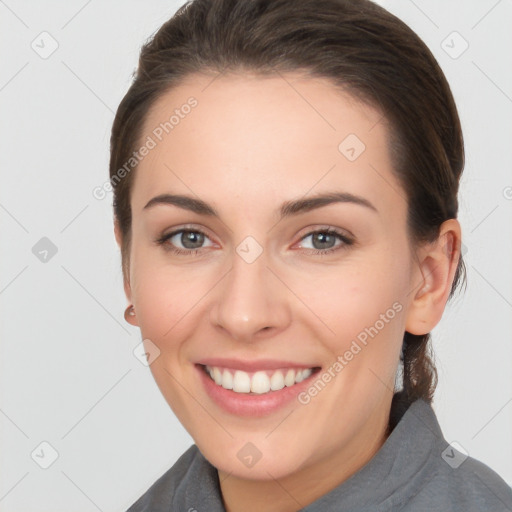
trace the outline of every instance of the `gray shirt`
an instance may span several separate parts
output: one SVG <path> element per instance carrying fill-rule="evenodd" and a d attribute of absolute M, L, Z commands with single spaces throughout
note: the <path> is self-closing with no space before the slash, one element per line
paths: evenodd
<path fill-rule="evenodd" d="M 425 400 L 417 400 L 410 406 L 379 450 L 367 464 L 340 485 L 312 503 L 299 509 L 303 512 L 404 512 L 461 511 L 512 512 L 512 488 L 496 473 L 484 464 L 458 451 L 446 442 L 432 407 Z M 166 473 L 161 476 L 126 512 L 224 512 L 217 471 L 203 456 L 196 445 L 192 445 Z"/>

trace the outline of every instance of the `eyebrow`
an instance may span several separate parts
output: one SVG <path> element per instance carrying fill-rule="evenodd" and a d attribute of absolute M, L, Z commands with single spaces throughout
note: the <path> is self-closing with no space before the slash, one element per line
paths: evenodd
<path fill-rule="evenodd" d="M 365 207 L 377 213 L 377 209 L 371 202 L 364 198 L 347 192 L 334 192 L 319 194 L 308 198 L 304 198 L 288 201 L 283 203 L 280 209 L 280 215 L 281 219 L 303 213 L 335 203 L 345 203 L 354 204 Z M 145 205 L 144 210 L 150 209 L 158 205 L 173 205 L 186 210 L 202 215 L 220 218 L 219 214 L 215 208 L 204 201 L 200 199 L 185 195 L 167 194 L 162 194 L 153 198 Z"/>

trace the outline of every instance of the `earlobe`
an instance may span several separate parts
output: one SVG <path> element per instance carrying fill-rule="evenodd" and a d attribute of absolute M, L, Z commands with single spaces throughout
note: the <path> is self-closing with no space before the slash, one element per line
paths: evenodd
<path fill-rule="evenodd" d="M 126 309 L 124 315 L 125 320 L 130 324 L 134 326 L 138 326 L 137 320 L 136 319 L 136 315 L 134 307 L 131 303 Z"/>
<path fill-rule="evenodd" d="M 410 304 L 405 327 L 406 331 L 416 335 L 428 334 L 439 322 L 444 311 L 451 289 L 460 256 L 461 231 L 459 222 L 455 219 L 450 219 L 442 224 L 438 239 L 418 251 L 418 266 L 413 277 L 418 284 L 414 285 L 414 298 Z"/>

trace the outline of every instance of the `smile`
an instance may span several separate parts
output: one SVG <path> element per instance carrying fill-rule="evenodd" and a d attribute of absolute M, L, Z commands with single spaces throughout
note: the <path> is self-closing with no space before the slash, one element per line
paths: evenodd
<path fill-rule="evenodd" d="M 310 377 L 315 368 L 305 368 L 301 369 L 285 368 L 273 370 L 263 370 L 252 372 L 205 365 L 204 370 L 217 385 L 225 389 L 230 390 L 236 393 L 247 394 L 265 394 L 280 390 L 286 387 L 291 387 Z"/>

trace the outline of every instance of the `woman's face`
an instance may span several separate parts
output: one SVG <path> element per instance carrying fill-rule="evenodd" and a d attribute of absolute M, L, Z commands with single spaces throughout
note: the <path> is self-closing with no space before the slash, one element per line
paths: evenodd
<path fill-rule="evenodd" d="M 392 173 L 386 129 L 380 113 L 337 91 L 329 82 L 290 74 L 271 78 L 244 76 L 194 76 L 159 99 L 146 118 L 137 168 L 131 196 L 133 223 L 127 292 L 136 311 L 133 323 L 139 326 L 151 359 L 151 372 L 168 403 L 209 461 L 222 471 L 236 477 L 254 479 L 281 478 L 296 471 L 342 463 L 355 466 L 369 458 L 383 442 L 399 355 L 417 275 L 407 236 L 405 194 Z"/>

